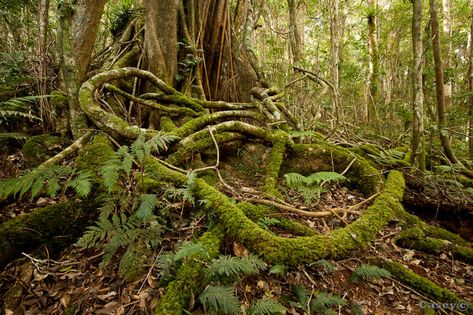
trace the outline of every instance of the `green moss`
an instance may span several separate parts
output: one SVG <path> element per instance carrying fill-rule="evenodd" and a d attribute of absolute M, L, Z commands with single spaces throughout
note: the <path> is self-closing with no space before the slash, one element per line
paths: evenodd
<path fill-rule="evenodd" d="M 410 287 L 436 301 L 444 303 L 455 303 L 457 304 L 461 302 L 463 303 L 466 302 L 453 293 L 446 289 L 439 286 L 433 282 L 421 276 L 405 267 L 401 264 L 396 262 L 386 261 L 381 261 L 380 263 L 383 268 L 389 271 L 397 278 L 402 282 Z M 473 314 L 473 308 L 470 304 L 468 310 L 464 313 L 469 314 Z"/>
<path fill-rule="evenodd" d="M 283 162 L 284 156 L 286 149 L 286 144 L 288 140 L 288 136 L 287 133 L 279 131 L 274 134 L 275 139 L 267 162 L 264 183 L 262 190 L 267 193 L 274 196 L 281 196 L 280 192 L 276 188 L 276 184 L 279 174 L 280 168 Z"/>
<path fill-rule="evenodd" d="M 77 169 L 90 171 L 95 173 L 113 154 L 114 152 L 112 145 L 109 139 L 105 134 L 98 134 L 94 135 L 92 140 L 86 145 L 80 151 L 76 160 L 77 165 Z"/>
<path fill-rule="evenodd" d="M 193 296 L 195 299 L 206 286 L 205 275 L 206 268 L 202 261 L 204 258 L 197 254 L 188 258 L 178 271 L 175 279 L 168 286 L 163 297 L 159 299 L 155 314 L 161 314 L 165 315 L 172 314 L 183 314 L 183 311 L 186 307 L 188 302 Z M 218 255 L 221 243 L 224 235 L 222 230 L 217 226 L 202 235 L 199 241 L 208 251 L 212 259 Z"/>
<path fill-rule="evenodd" d="M 177 128 L 172 119 L 168 116 L 162 116 L 160 120 L 160 129 L 165 132 L 171 132 L 175 130 Z"/>
<path fill-rule="evenodd" d="M 13 259 L 22 252 L 33 250 L 43 244 L 47 245 L 49 250 L 57 252 L 57 249 L 61 249 L 75 240 L 82 233 L 89 221 L 95 217 L 97 206 L 95 201 L 89 201 L 85 202 L 69 202 L 62 204 L 52 205 L 44 208 L 38 209 L 31 213 L 20 216 L 7 221 L 0 225 L 0 267 Z"/>
<path fill-rule="evenodd" d="M 308 237 L 286 238 L 276 236 L 265 230 L 248 218 L 239 207 L 234 204 L 224 195 L 201 179 L 197 179 L 195 183 L 195 196 L 202 200 L 206 200 L 206 210 L 216 215 L 220 224 L 222 224 L 228 233 L 240 241 L 252 251 L 260 255 L 268 262 L 275 262 L 293 266 L 305 263 L 310 263 L 326 257 L 338 258 L 345 256 L 354 250 L 367 245 L 371 241 L 376 238 L 380 230 L 392 217 L 397 210 L 403 207 L 400 203 L 405 185 L 402 174 L 397 171 L 391 171 L 385 184 L 382 192 L 358 220 L 344 228 L 338 229 L 326 235 L 317 235 Z M 186 176 L 166 168 L 155 160 L 153 167 L 167 180 L 182 184 L 186 182 Z"/>
<path fill-rule="evenodd" d="M 32 167 L 40 165 L 43 162 L 55 155 L 54 151 L 57 150 L 60 145 L 61 141 L 59 137 L 52 136 L 48 134 L 43 134 L 41 135 L 33 136 L 26 141 L 22 149 L 22 153 L 25 159 L 27 166 Z"/>

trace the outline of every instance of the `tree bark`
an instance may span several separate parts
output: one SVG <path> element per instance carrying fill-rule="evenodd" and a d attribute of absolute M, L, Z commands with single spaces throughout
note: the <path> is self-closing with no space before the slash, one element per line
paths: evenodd
<path fill-rule="evenodd" d="M 425 170 L 425 155 L 423 145 L 424 130 L 423 121 L 423 102 L 424 98 L 423 91 L 423 64 L 422 55 L 423 51 L 422 38 L 422 15 L 423 9 L 422 4 L 422 0 L 415 0 L 413 3 L 412 38 L 413 52 L 413 69 L 412 73 L 413 91 L 413 134 L 411 148 L 412 148 L 412 152 L 410 160 L 411 165 L 418 166 L 421 170 Z"/>
<path fill-rule="evenodd" d="M 290 45 L 292 54 L 293 64 L 299 64 L 302 58 L 301 38 L 297 23 L 297 7 L 298 1 L 294 0 L 287 0 L 288 4 L 289 18 L 289 33 Z"/>
<path fill-rule="evenodd" d="M 367 107 L 368 107 L 368 119 L 369 123 L 374 124 L 378 124 L 378 115 L 377 110 L 379 95 L 379 56 L 378 47 L 377 24 L 376 20 L 377 0 L 368 0 L 368 6 L 369 10 L 368 19 L 368 44 L 370 60 L 369 61 L 369 91 Z"/>
<path fill-rule="evenodd" d="M 452 28 L 451 5 L 451 0 L 442 0 L 443 14 L 443 23 L 444 47 L 444 57 L 445 55 L 444 69 L 448 70 L 451 66 L 451 57 L 452 43 L 451 39 L 452 35 Z M 445 104 L 447 113 L 451 109 L 452 103 L 452 84 L 450 76 L 446 76 L 444 84 Z"/>
<path fill-rule="evenodd" d="M 468 131 L 469 141 L 469 155 L 473 160 L 473 0 L 470 1 L 471 15 L 470 41 L 469 49 L 470 47 L 469 58 L 468 81 L 469 90 L 470 94 L 469 103 L 469 124 L 468 122 L 469 127 Z"/>
<path fill-rule="evenodd" d="M 173 86 L 174 80 L 177 74 L 178 64 L 178 56 L 177 21 L 178 5 L 176 0 L 165 0 L 161 1 L 153 0 L 145 0 L 144 5 L 146 11 L 145 16 L 145 45 L 146 57 L 148 64 L 148 70 L 156 75 L 169 85 Z"/>
<path fill-rule="evenodd" d="M 48 53 L 47 44 L 48 22 L 48 15 L 50 4 L 50 0 L 40 0 L 38 3 L 38 56 L 39 60 L 38 71 L 38 92 L 40 95 L 44 95 L 48 94 L 48 86 L 47 82 L 48 76 Z M 43 126 L 46 132 L 54 128 L 54 123 L 52 117 L 50 102 L 46 98 L 42 98 L 39 100 L 41 116 L 43 122 Z"/>
<path fill-rule="evenodd" d="M 340 83 L 339 76 L 340 48 L 340 29 L 339 0 L 330 1 L 329 9 L 330 11 L 330 30 L 331 64 L 331 73 L 333 88 L 333 94 L 332 108 L 335 118 L 336 122 L 338 122 L 340 118 L 341 99 L 340 92 L 339 81 Z"/>
<path fill-rule="evenodd" d="M 432 41 L 435 67 L 436 91 L 439 135 L 444 152 L 449 161 L 456 164 L 458 161 L 454 154 L 453 150 L 451 148 L 450 141 L 448 135 L 446 119 L 445 106 L 444 83 L 443 65 L 442 60 L 440 42 L 440 36 L 438 16 L 438 6 L 436 0 L 430 0 L 430 10 L 432 30 Z"/>

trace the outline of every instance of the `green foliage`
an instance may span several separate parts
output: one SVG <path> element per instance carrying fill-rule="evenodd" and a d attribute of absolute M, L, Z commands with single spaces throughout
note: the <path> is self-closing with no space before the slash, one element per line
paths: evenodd
<path fill-rule="evenodd" d="M 200 257 L 209 258 L 210 256 L 207 250 L 201 243 L 189 242 L 184 242 L 179 248 L 173 257 L 173 261 L 177 261 L 188 258 L 195 255 L 199 255 Z"/>
<path fill-rule="evenodd" d="M 300 174 L 296 173 L 288 173 L 284 175 L 286 182 L 289 187 L 297 190 L 301 194 L 304 199 L 306 203 L 309 203 L 320 200 L 320 195 L 324 190 L 323 185 L 329 182 L 336 183 L 346 179 L 344 176 L 335 172 L 318 172 L 312 174 L 308 176 L 304 176 Z"/>
<path fill-rule="evenodd" d="M 309 294 L 306 288 L 301 285 L 295 285 L 293 286 L 292 287 L 292 291 L 296 297 L 296 306 L 300 308 L 306 312 L 309 310 L 310 306 L 310 299 Z"/>
<path fill-rule="evenodd" d="M 140 192 L 136 184 L 137 178 L 143 177 L 146 166 L 146 161 L 153 152 L 159 152 L 167 149 L 167 144 L 176 138 L 163 135 L 159 135 L 147 141 L 141 136 L 129 146 L 122 146 L 104 163 L 99 172 L 103 178 L 103 182 L 109 193 L 100 210 L 100 215 L 96 225 L 90 227 L 77 243 L 79 247 L 89 248 L 94 247 L 103 249 L 105 254 L 101 265 L 106 266 L 122 247 L 126 250 L 120 261 L 119 273 L 125 280 L 131 280 L 141 272 L 141 266 L 147 250 L 155 249 L 161 242 L 162 226 L 154 212 L 159 203 L 157 194 L 145 194 Z M 81 191 L 86 187 L 74 182 L 74 187 Z M 185 257 L 185 247 L 180 252 L 181 258 Z"/>
<path fill-rule="evenodd" d="M 109 21 L 110 25 L 110 31 L 113 36 L 118 36 L 126 27 L 128 23 L 133 17 L 136 13 L 136 11 L 133 7 L 133 0 L 122 0 L 116 7 L 112 8 L 112 10 Z"/>
<path fill-rule="evenodd" d="M 275 218 L 267 217 L 262 217 L 257 223 L 259 226 L 266 230 L 269 230 L 269 227 L 274 226 L 280 225 L 281 223 L 281 221 Z"/>
<path fill-rule="evenodd" d="M 278 276 L 284 277 L 286 275 L 287 271 L 287 266 L 279 264 L 275 264 L 277 265 L 272 266 L 269 271 L 269 274 L 274 274 Z"/>
<path fill-rule="evenodd" d="M 90 194 L 92 183 L 92 174 L 84 171 L 79 171 L 67 166 L 52 166 L 47 168 L 38 168 L 24 174 L 20 178 L 5 179 L 0 181 L 0 197 L 5 198 L 12 196 L 22 199 L 25 194 L 30 191 L 31 201 L 40 194 L 45 191 L 51 198 L 56 197 L 62 185 L 64 191 L 68 188 L 72 188 L 79 196 L 85 198 Z"/>
<path fill-rule="evenodd" d="M 324 292 L 319 292 L 318 294 L 314 295 L 313 299 L 311 303 L 311 310 L 316 314 L 332 314 L 333 312 L 332 307 L 337 306 L 342 306 L 346 304 L 346 301 L 337 295 L 331 294 Z"/>
<path fill-rule="evenodd" d="M 232 279 L 240 280 L 240 275 L 248 275 L 257 274 L 260 270 L 264 270 L 266 268 L 266 264 L 262 260 L 255 256 L 251 255 L 247 257 L 222 256 L 217 259 L 214 259 L 209 267 L 209 275 L 214 279 L 226 280 L 227 279 L 234 280 Z"/>
<path fill-rule="evenodd" d="M 329 261 L 324 259 L 322 259 L 312 264 L 311 265 L 311 266 L 314 265 L 321 267 L 328 273 L 331 273 L 335 271 L 335 267 L 332 262 Z"/>
<path fill-rule="evenodd" d="M 379 153 L 379 155 L 368 154 L 376 163 L 382 166 L 388 166 L 392 165 L 405 164 L 407 165 L 407 163 L 401 160 L 404 158 L 405 152 L 400 151 L 395 149 L 391 149 L 389 150 L 384 150 Z"/>
<path fill-rule="evenodd" d="M 33 110 L 32 105 L 37 100 L 45 98 L 50 97 L 50 95 L 42 95 L 40 96 L 26 96 L 13 98 L 6 101 L 0 102 L 0 125 L 10 123 L 14 119 L 27 119 L 30 121 L 41 121 L 41 118 L 33 114 Z"/>
<path fill-rule="evenodd" d="M 248 314 L 263 315 L 265 315 L 286 314 L 286 309 L 284 306 L 277 302 L 271 299 L 267 298 L 264 298 L 259 300 L 248 310 Z"/>
<path fill-rule="evenodd" d="M 391 273 L 388 271 L 384 269 L 377 266 L 364 264 L 361 264 L 350 277 L 350 282 L 354 282 L 367 281 L 378 279 L 384 277 L 390 277 Z"/>
<path fill-rule="evenodd" d="M 216 286 L 210 285 L 200 294 L 199 299 L 206 309 L 208 308 L 218 313 L 229 314 L 240 314 L 240 303 L 237 297 L 233 288 L 228 286 Z"/>

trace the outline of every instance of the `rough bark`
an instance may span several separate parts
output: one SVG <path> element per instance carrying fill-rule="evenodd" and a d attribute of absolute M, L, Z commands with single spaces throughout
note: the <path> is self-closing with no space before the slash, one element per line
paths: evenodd
<path fill-rule="evenodd" d="M 451 147 L 451 146 L 447 129 L 444 87 L 444 78 L 442 58 L 441 54 L 440 37 L 438 14 L 438 6 L 436 0 L 430 0 L 430 9 L 432 33 L 432 42 L 435 66 L 436 91 L 438 122 L 439 135 L 444 153 L 451 163 L 457 163 L 458 161 Z"/>
<path fill-rule="evenodd" d="M 331 78 L 333 87 L 333 91 L 332 110 L 334 114 L 336 121 L 338 122 L 340 115 L 341 102 L 339 73 L 340 51 L 340 25 L 339 0 L 334 0 L 330 2 L 329 10 L 330 8 L 330 30 L 331 64 Z"/>
<path fill-rule="evenodd" d="M 423 63 L 422 56 L 423 52 L 422 39 L 422 14 L 423 10 L 422 5 L 422 0 L 415 0 L 413 3 L 412 38 L 413 52 L 413 69 L 412 73 L 413 91 L 413 134 L 411 146 L 412 152 L 410 160 L 411 165 L 413 165 L 425 171 L 425 154 L 423 146 L 424 131 L 423 118 L 423 102 L 424 98 L 423 91 Z"/>
<path fill-rule="evenodd" d="M 473 0 L 470 6 L 472 8 L 471 15 L 470 42 L 469 47 L 470 48 L 469 57 L 468 81 L 469 90 L 470 94 L 469 103 L 469 124 L 468 122 L 469 128 L 469 133 L 468 131 L 469 139 L 469 155 L 473 160 Z"/>
<path fill-rule="evenodd" d="M 369 58 L 369 92 L 367 105 L 368 117 L 369 123 L 376 125 L 378 122 L 378 108 L 377 110 L 379 95 L 379 57 L 378 46 L 377 23 L 376 10 L 377 12 L 377 0 L 368 0 L 368 44 L 370 60 Z"/>
<path fill-rule="evenodd" d="M 292 54 L 293 64 L 299 64 L 302 58 L 301 38 L 297 23 L 297 11 L 298 1 L 294 0 L 287 0 L 288 5 L 289 17 L 289 40 Z"/>
<path fill-rule="evenodd" d="M 444 69 L 448 70 L 451 66 L 452 37 L 452 27 L 451 4 L 451 0 L 442 0 L 443 16 L 443 24 L 444 60 Z M 446 76 L 444 84 L 445 106 L 447 112 L 451 109 L 452 105 L 452 82 L 450 76 Z"/>

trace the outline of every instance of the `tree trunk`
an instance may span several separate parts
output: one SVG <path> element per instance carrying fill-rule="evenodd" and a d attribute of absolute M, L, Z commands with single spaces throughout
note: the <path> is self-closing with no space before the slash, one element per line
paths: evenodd
<path fill-rule="evenodd" d="M 378 115 L 377 110 L 379 94 L 379 62 L 378 41 L 376 19 L 377 4 L 377 0 L 368 0 L 368 6 L 369 10 L 368 17 L 368 43 L 370 60 L 369 61 L 369 83 L 368 108 L 368 119 L 369 123 L 376 125 L 378 124 Z"/>
<path fill-rule="evenodd" d="M 48 15 L 50 4 L 50 0 L 40 0 L 38 3 L 38 56 L 39 63 L 38 68 L 38 94 L 43 95 L 49 94 L 47 81 L 48 77 L 48 53 L 47 44 L 48 22 Z M 46 132 L 47 131 L 54 129 L 54 123 L 52 117 L 50 102 L 46 98 L 42 98 L 39 100 L 41 116 L 43 122 L 43 126 Z"/>
<path fill-rule="evenodd" d="M 289 18 L 289 39 L 292 54 L 293 64 L 299 64 L 302 58 L 301 38 L 297 23 L 297 0 L 287 0 L 288 4 Z"/>
<path fill-rule="evenodd" d="M 341 99 L 340 95 L 339 78 L 340 47 L 340 25 L 339 4 L 339 0 L 330 1 L 329 9 L 330 11 L 330 33 L 331 57 L 331 72 L 332 82 L 334 90 L 334 94 L 332 103 L 333 111 L 337 124 L 340 118 Z"/>
<path fill-rule="evenodd" d="M 153 0 L 145 0 L 144 4 L 146 12 L 145 15 L 145 43 L 146 57 L 148 64 L 148 70 L 156 75 L 169 85 L 173 86 L 174 80 L 177 74 L 178 64 L 177 14 L 178 10 L 178 5 L 176 0 L 165 0 L 161 1 Z"/>
<path fill-rule="evenodd" d="M 444 45 L 444 57 L 445 55 L 444 69 L 447 70 L 451 67 L 451 57 L 452 43 L 451 39 L 452 35 L 452 28 L 451 5 L 451 0 L 442 0 L 443 8 L 443 25 Z M 449 74 L 445 79 L 444 85 L 445 103 L 445 107 L 447 112 L 451 109 L 452 103 L 452 84 L 451 79 Z"/>
<path fill-rule="evenodd" d="M 100 20 L 106 0 L 100 0 L 96 1 L 88 0 L 80 0 L 76 3 L 70 0 L 65 0 L 58 3 L 57 13 L 58 25 L 58 37 L 57 41 L 63 82 L 63 87 L 68 99 L 70 126 L 73 137 L 77 139 L 87 127 L 86 117 L 79 105 L 78 95 L 78 91 L 82 82 L 84 81 L 91 58 Z"/>
<path fill-rule="evenodd" d="M 423 11 L 422 4 L 422 0 L 415 0 L 413 3 L 412 38 L 413 52 L 413 69 L 412 73 L 413 91 L 413 123 L 412 152 L 410 160 L 411 165 L 418 167 L 422 170 L 425 170 L 425 154 L 423 146 L 424 127 L 423 124 L 423 100 L 424 100 L 422 79 L 423 73 L 423 63 L 422 56 L 423 52 L 422 37 L 422 17 Z"/>
<path fill-rule="evenodd" d="M 447 129 L 445 109 L 444 80 L 442 59 L 441 55 L 440 38 L 438 15 L 438 8 L 436 0 L 430 0 L 430 8 L 432 31 L 432 41 L 435 67 L 436 89 L 439 134 L 443 149 L 446 156 L 452 163 L 457 163 L 458 161 L 455 156 L 451 147 Z"/>
<path fill-rule="evenodd" d="M 468 131 L 469 139 L 469 157 L 473 160 L 473 0 L 471 0 L 471 4 L 470 8 L 472 8 L 471 17 L 470 39 L 469 48 L 470 48 L 469 57 L 468 82 L 470 95 L 469 102 L 469 127 Z"/>

